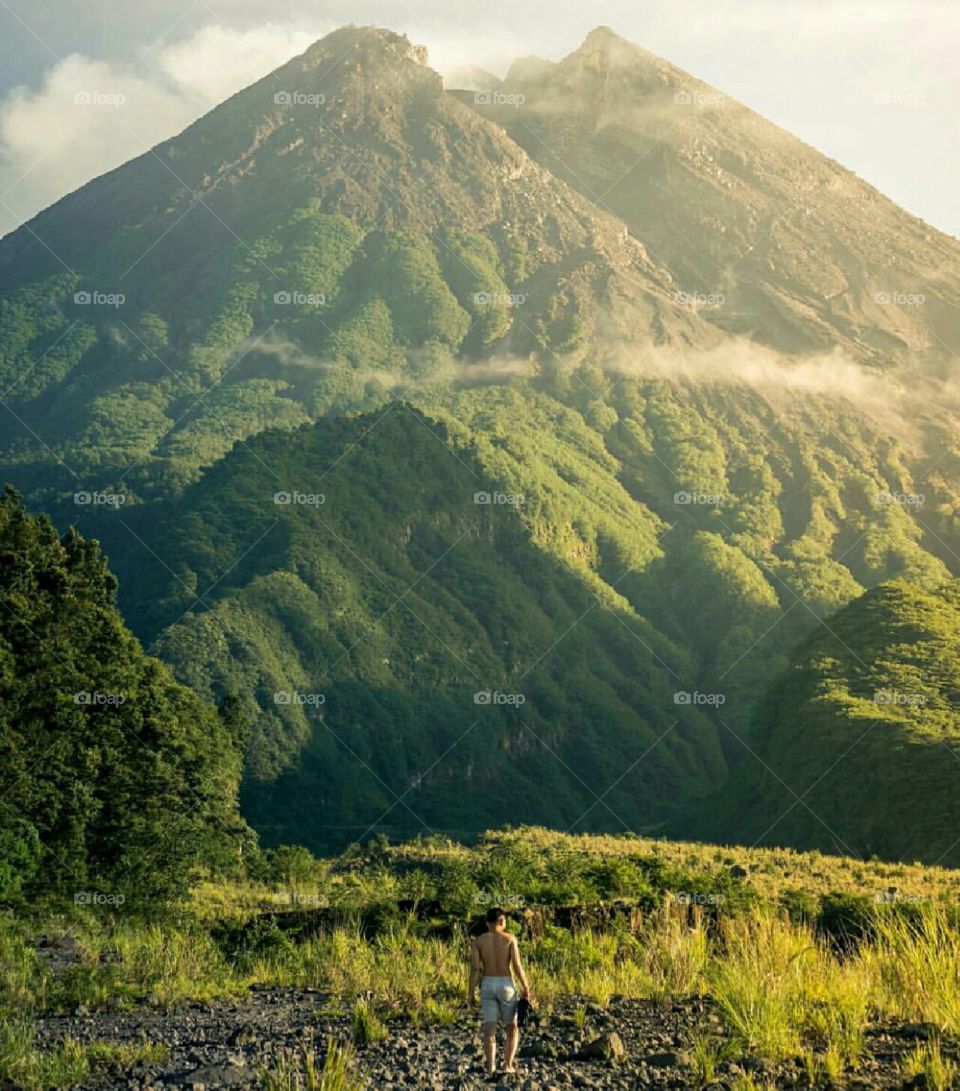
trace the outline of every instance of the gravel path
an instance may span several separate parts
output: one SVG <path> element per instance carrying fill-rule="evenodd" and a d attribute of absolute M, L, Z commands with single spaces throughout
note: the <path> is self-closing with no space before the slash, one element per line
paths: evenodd
<path fill-rule="evenodd" d="M 358 1056 L 372 1088 L 456 1091 L 493 1087 L 538 1091 L 566 1088 L 686 1088 L 703 1086 L 692 1049 L 693 1038 L 707 1030 L 722 1033 L 721 1022 L 706 1000 L 694 999 L 669 1005 L 615 998 L 608 1008 L 567 1000 L 558 1011 L 527 1028 L 522 1039 L 517 1075 L 485 1082 L 480 1063 L 480 1035 L 476 1023 L 465 1015 L 461 1022 L 444 1027 L 416 1027 L 408 1023 L 393 1023 L 387 1039 L 361 1047 Z M 349 1025 L 322 992 L 305 989 L 257 989 L 242 1001 L 184 1007 L 170 1012 L 87 1013 L 43 1018 L 38 1028 L 47 1043 L 71 1036 L 82 1041 L 165 1042 L 170 1050 L 165 1062 L 123 1072 L 110 1072 L 94 1087 L 145 1091 L 172 1088 L 256 1088 L 262 1071 L 273 1067 L 280 1053 L 312 1039 L 322 1048 L 328 1036 L 347 1038 Z M 854 1090 L 907 1087 L 898 1073 L 902 1056 L 933 1031 L 927 1025 L 904 1025 L 878 1029 L 868 1036 L 867 1050 L 859 1071 L 848 1075 L 842 1086 Z M 711 1085 L 720 1091 L 748 1070 L 762 1087 L 767 1081 L 783 1088 L 809 1086 L 799 1063 L 771 1067 L 749 1056 L 722 1063 Z"/>

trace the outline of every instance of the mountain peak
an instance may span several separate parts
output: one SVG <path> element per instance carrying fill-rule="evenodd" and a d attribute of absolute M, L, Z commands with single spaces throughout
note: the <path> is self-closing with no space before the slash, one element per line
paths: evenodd
<path fill-rule="evenodd" d="M 619 67 L 643 65 L 652 65 L 658 69 L 667 69 L 672 67 L 666 61 L 633 42 L 623 37 L 606 25 L 600 25 L 589 32 L 580 47 L 566 59 L 575 58 L 581 59 L 596 57 L 599 53 L 607 64 Z"/>
<path fill-rule="evenodd" d="M 644 86 L 649 90 L 662 90 L 669 85 L 700 83 L 660 57 L 623 37 L 606 25 L 601 25 L 590 31 L 578 48 L 558 62 L 549 62 L 536 57 L 525 57 L 513 62 L 504 83 L 537 84 L 558 80 L 567 88 L 577 86 L 588 93 L 598 79 L 606 89 L 612 75 L 631 84 Z"/>
<path fill-rule="evenodd" d="M 324 63 L 332 56 L 343 62 L 359 61 L 367 65 L 374 63 L 409 61 L 424 67 L 428 66 L 428 55 L 426 47 L 411 42 L 406 35 L 385 28 L 374 26 L 359 26 L 351 24 L 331 32 L 315 42 L 307 49 L 300 59 L 310 67 Z"/>
<path fill-rule="evenodd" d="M 583 46 L 594 46 L 618 42 L 631 46 L 634 44 L 629 42 L 606 25 L 599 25 L 589 32 L 583 42 Z"/>

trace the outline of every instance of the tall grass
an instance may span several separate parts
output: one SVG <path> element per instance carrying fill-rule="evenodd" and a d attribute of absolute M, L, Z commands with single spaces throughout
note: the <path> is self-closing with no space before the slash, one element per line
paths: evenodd
<path fill-rule="evenodd" d="M 922 1086 L 932 1091 L 948 1091 L 956 1086 L 958 1071 L 957 1064 L 942 1053 L 939 1042 L 920 1044 L 906 1057 L 901 1065 L 901 1075 L 906 1083 L 911 1083 L 922 1076 Z"/>
<path fill-rule="evenodd" d="M 350 1002 L 374 997 L 378 1008 L 392 1014 L 420 1015 L 434 1009 L 442 1018 L 445 1004 L 462 1000 L 466 992 L 466 943 L 452 943 L 418 936 L 409 925 L 399 925 L 369 940 L 357 930 L 339 928 L 298 944 L 283 945 L 252 960 L 244 967 L 246 980 L 252 983 L 320 988 Z"/>
<path fill-rule="evenodd" d="M 606 1005 L 615 994 L 661 1001 L 698 994 L 712 996 L 737 1049 L 774 1061 L 801 1058 L 812 1079 L 835 1081 L 859 1063 L 869 1022 L 878 1017 L 932 1023 L 945 1034 L 960 1035 L 960 933 L 944 909 L 928 908 L 912 916 L 880 910 L 858 949 L 841 953 L 807 926 L 770 907 L 714 920 L 708 930 L 699 911 L 667 902 L 638 925 L 575 931 L 552 926 L 520 946 L 539 1007 L 547 1011 L 565 996 Z M 91 1059 L 77 1056 L 70 1045 L 40 1055 L 28 1020 L 32 1010 L 84 1003 L 92 1007 L 159 1005 L 237 994 L 254 984 L 321 988 L 350 1015 L 357 1044 L 382 1037 L 394 1017 L 443 1024 L 464 1016 L 469 944 L 465 933 L 446 940 L 423 934 L 420 924 L 409 918 L 369 938 L 357 927 L 336 927 L 300 942 L 266 922 L 231 961 L 202 926 L 111 922 L 80 927 L 80 962 L 55 981 L 23 933 L 9 924 L 0 926 L 0 1015 L 8 1017 L 0 1038 L 0 1072 L 16 1073 L 25 1087 L 44 1080 L 57 1068 L 65 1078 Z M 703 1075 L 716 1069 L 723 1043 L 708 1036 L 695 1048 Z M 932 1050 L 923 1057 L 931 1080 L 940 1079 L 950 1064 Z M 307 1079 L 304 1057 L 295 1077 Z"/>
<path fill-rule="evenodd" d="M 870 964 L 861 960 L 844 962 L 807 928 L 768 911 L 755 911 L 743 919 L 723 921 L 720 939 L 706 969 L 707 991 L 715 998 L 729 1026 L 747 1048 L 775 1061 L 800 1055 L 811 1044 L 842 1067 L 855 1066 L 863 1049 L 864 1033 L 869 1021 L 873 980 Z"/>
<path fill-rule="evenodd" d="M 918 917 L 913 919 L 892 915 L 880 918 L 876 927 L 876 941 L 861 950 L 861 960 L 871 965 L 876 979 L 875 999 L 878 1009 L 887 1015 L 911 1021 L 928 1022 L 953 1035 L 960 1033 L 960 932 L 950 924 L 942 908 L 925 907 Z"/>
<path fill-rule="evenodd" d="M 23 929 L 9 920 L 1 920 L 0 925 L 0 1015 L 11 1014 L 20 1015 L 46 1006 L 51 984 L 51 974 L 38 956 L 35 943 Z"/>
<path fill-rule="evenodd" d="M 639 954 L 638 959 L 643 985 L 639 995 L 661 1000 L 692 995 L 703 990 L 705 973 L 710 955 L 710 948 L 702 912 L 695 910 L 691 913 L 685 908 L 667 904 L 649 919 L 639 938 Z"/>
<path fill-rule="evenodd" d="M 302 1043 L 299 1051 L 286 1050 L 281 1053 L 275 1070 L 261 1072 L 261 1085 L 265 1091 L 364 1091 L 370 1084 L 358 1066 L 353 1048 L 348 1044 L 343 1044 L 328 1040 L 322 1066 L 318 1059 L 313 1043 Z"/>
<path fill-rule="evenodd" d="M 93 1042 L 83 1043 L 69 1037 L 60 1042 L 44 1047 L 38 1043 L 33 1023 L 27 1018 L 7 1018 L 0 1021 L 0 1085 L 27 1091 L 46 1091 L 50 1089 L 73 1086 L 97 1077 L 112 1066 L 129 1067 L 142 1063 L 155 1063 L 164 1060 L 169 1049 L 163 1044 L 146 1042 L 130 1043 Z"/>
<path fill-rule="evenodd" d="M 207 931 L 195 927 L 110 921 L 106 926 L 89 928 L 80 933 L 84 955 L 80 964 L 66 971 L 51 992 L 52 1003 L 62 1008 L 83 1004 L 95 1008 L 126 1008 L 138 1005 L 168 1007 L 186 1000 L 208 1000 L 242 991 L 242 983 Z"/>

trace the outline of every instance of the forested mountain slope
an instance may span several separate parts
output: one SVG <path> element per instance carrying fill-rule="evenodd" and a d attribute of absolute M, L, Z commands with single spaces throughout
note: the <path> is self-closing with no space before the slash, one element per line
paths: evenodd
<path fill-rule="evenodd" d="M 37 506 L 97 537 L 121 579 L 121 610 L 136 634 L 211 699 L 236 691 L 252 723 L 243 803 L 265 838 L 339 847 L 375 826 L 403 835 L 441 827 L 461 835 L 516 820 L 579 828 L 684 830 L 717 795 L 769 725 L 756 718 L 767 687 L 822 620 L 883 581 L 902 580 L 924 595 L 957 573 L 959 477 L 949 353 L 958 295 L 956 243 L 915 222 L 845 171 L 736 104 L 707 101 L 712 92 L 660 61 L 601 29 L 560 65 L 519 63 L 490 103 L 445 88 L 419 48 L 389 31 L 345 27 L 210 113 L 182 134 L 79 190 L 0 242 L 0 369 L 4 392 L 3 472 Z M 674 136 L 651 142 L 650 119 L 664 113 Z M 730 815 L 710 836 L 733 836 Z"/>

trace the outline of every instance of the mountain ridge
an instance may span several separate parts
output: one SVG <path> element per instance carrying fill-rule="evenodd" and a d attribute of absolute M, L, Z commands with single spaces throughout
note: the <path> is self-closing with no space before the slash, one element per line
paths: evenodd
<path fill-rule="evenodd" d="M 855 174 L 744 105 L 603 27 L 561 61 L 507 79 L 500 92 L 524 97 L 515 107 L 477 107 L 500 123 L 531 154 L 592 199 L 625 220 L 685 290 L 728 295 L 727 303 L 708 316 L 724 328 L 797 353 L 838 343 L 855 358 L 874 364 L 903 363 L 920 354 L 941 365 L 952 356 L 960 339 L 960 242 L 903 210 Z M 865 280 L 859 270 L 883 262 L 885 279 Z M 912 248 L 931 248 L 930 258 L 910 261 Z M 900 296 L 924 303 L 896 303 Z"/>
<path fill-rule="evenodd" d="M 620 828 L 598 796 L 635 824 L 679 832 L 743 773 L 765 692 L 811 632 L 870 588 L 900 578 L 930 593 L 957 571 L 960 471 L 947 386 L 934 387 L 940 360 L 920 351 L 924 319 L 868 298 L 886 275 L 864 241 L 836 252 L 822 240 L 897 231 L 897 215 L 877 223 L 816 186 L 809 239 L 793 216 L 790 161 L 764 124 L 746 128 L 720 104 L 673 99 L 701 87 L 604 30 L 558 65 L 523 64 L 490 96 L 446 92 L 418 48 L 394 32 L 342 29 L 165 143 L 183 183 L 152 154 L 130 162 L 3 241 L 8 263 L 0 294 L 0 371 L 16 426 L 0 451 L 3 470 L 37 505 L 99 539 L 121 579 L 123 616 L 195 689 L 216 700 L 239 689 L 252 726 L 243 798 L 267 841 L 303 836 L 319 847 L 339 847 L 331 827 L 374 825 L 389 806 L 402 836 L 418 832 L 395 799 L 416 791 L 430 822 L 483 829 L 525 792 L 524 821 Z M 613 194 L 628 218 L 605 211 L 550 159 L 570 148 L 594 172 L 636 162 L 662 106 L 676 119 L 678 140 L 661 141 Z M 418 779 L 475 721 L 475 693 L 528 697 L 526 729 L 517 727 L 516 705 L 490 706 L 485 751 L 473 736 L 428 783 Z M 768 219 L 786 226 L 744 274 L 710 290 L 711 262 L 757 249 Z M 74 275 L 53 271 L 30 234 L 60 233 L 84 260 Z M 930 304 L 948 326 L 960 280 L 946 267 Z M 597 112 L 594 92 L 609 81 L 616 125 Z M 610 789 L 623 766 L 646 753 L 633 780 Z M 91 298 L 121 284 L 125 300 L 111 308 Z M 276 694 L 323 694 L 323 705 L 277 700 Z M 942 405 L 919 411 L 926 389 L 943 389 Z M 847 287 L 825 301 L 820 276 Z M 653 116 L 644 106 L 650 81 L 658 88 Z"/>

